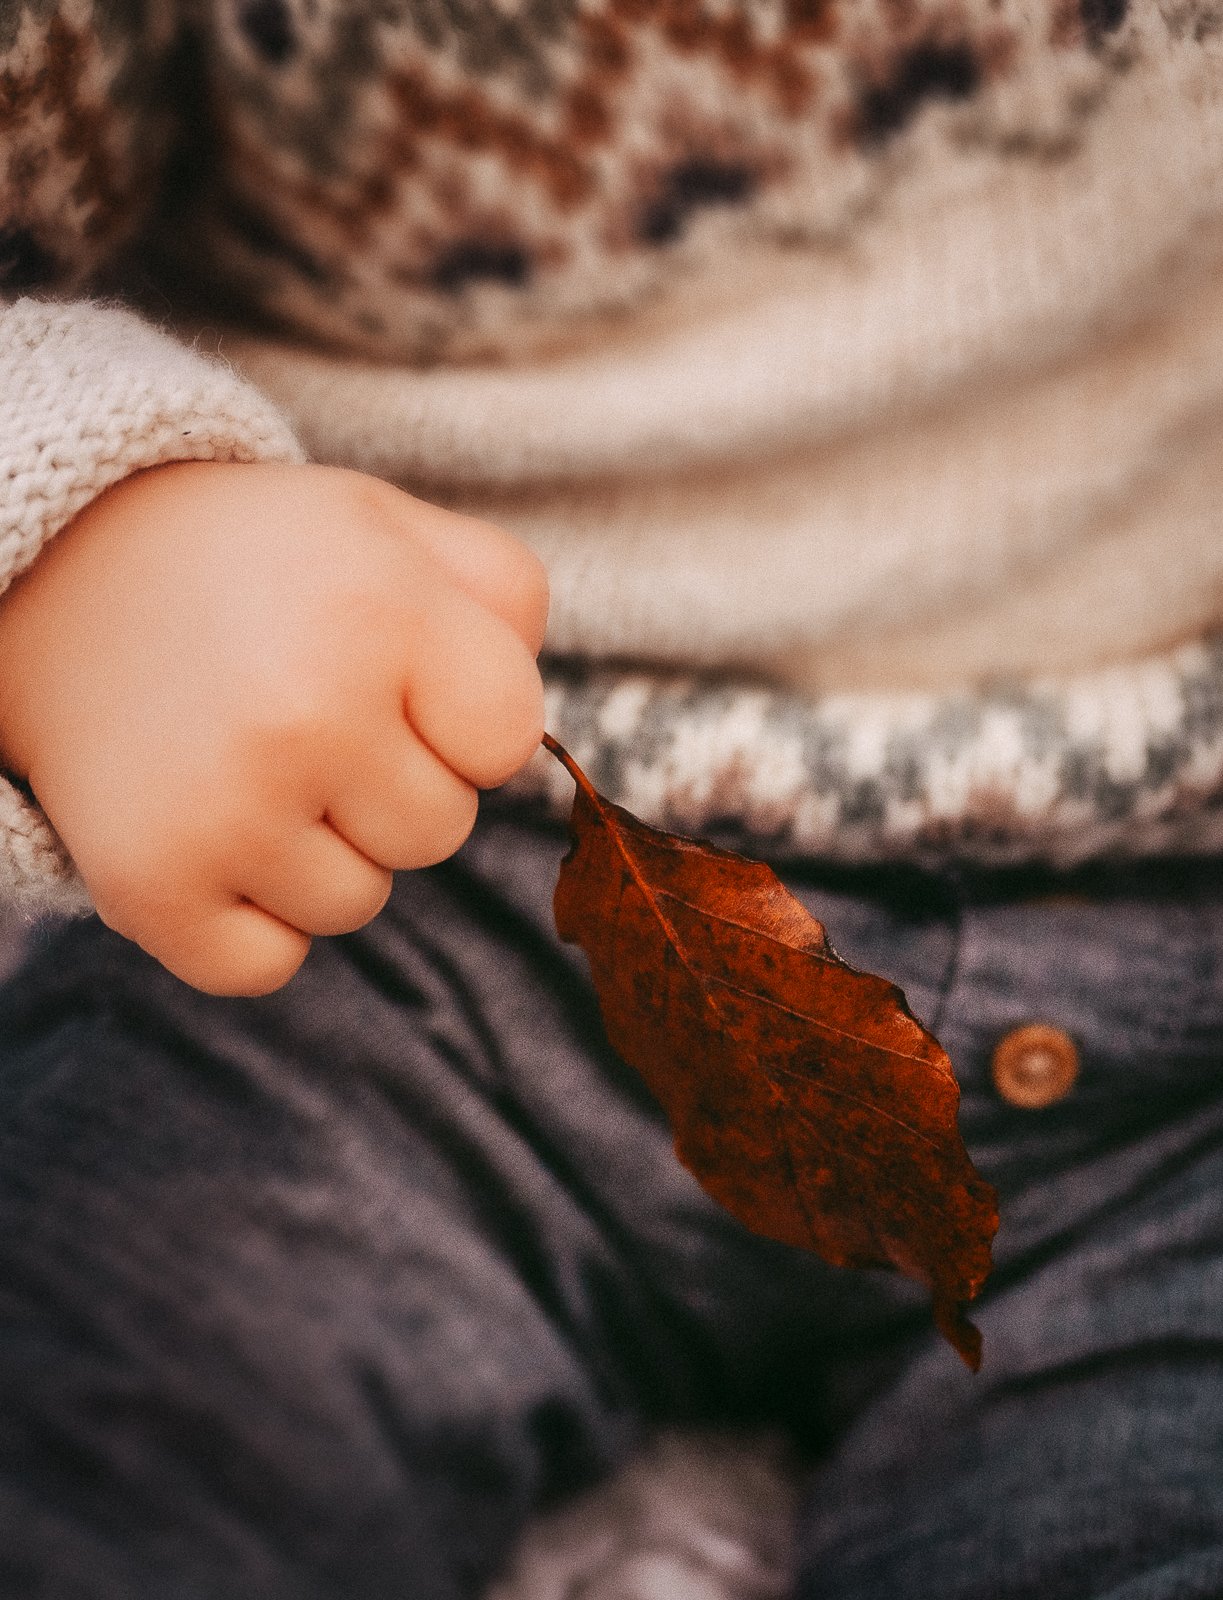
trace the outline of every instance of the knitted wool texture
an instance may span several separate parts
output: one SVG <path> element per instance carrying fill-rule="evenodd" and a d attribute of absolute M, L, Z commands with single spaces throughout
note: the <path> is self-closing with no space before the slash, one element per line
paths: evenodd
<path fill-rule="evenodd" d="M 681 311 L 671 302 L 565 356 L 422 373 L 250 340 L 226 343 L 237 362 L 292 411 L 312 452 L 372 470 L 515 528 L 543 555 L 554 583 L 549 640 L 555 653 L 762 670 L 806 690 L 943 686 L 990 674 L 1069 673 L 1167 647 L 1223 617 L 1223 547 L 1217 514 L 1223 480 L 1223 70 L 1221 39 L 1175 38 L 1153 7 L 1129 27 L 1127 65 L 1098 82 L 1092 113 L 1056 161 L 1025 148 L 1007 155 L 949 141 L 961 112 L 936 106 L 910 136 L 903 186 L 838 249 L 798 255 L 745 249 L 687 273 Z"/>
<path fill-rule="evenodd" d="M 0 313 L 0 591 L 32 563 L 45 542 L 99 493 L 136 470 L 175 460 L 296 461 L 304 458 L 288 424 L 260 394 L 217 363 L 206 361 L 124 309 L 45 304 L 25 299 Z M 0 776 L 0 891 L 35 910 L 49 905 L 73 910 L 88 904 L 81 884 L 45 817 L 20 788 Z"/>
<path fill-rule="evenodd" d="M 364 468 L 515 527 L 545 555 L 554 584 L 552 716 L 611 791 L 655 819 L 762 834 L 777 847 L 852 857 L 1074 859 L 1102 850 L 1215 848 L 1219 773 L 1219 651 L 1186 642 L 1223 618 L 1218 451 L 1223 365 L 1223 30 L 1212 0 L 876 4 L 876 0 L 532 0 L 515 7 L 479 0 L 458 16 L 417 0 L 397 12 L 280 0 L 133 11 L 96 0 L 28 0 L 0 23 L 0 287 L 70 293 L 98 272 L 210 339 L 241 308 L 249 324 L 220 347 L 293 420 L 313 457 Z M 249 389 L 128 319 L 101 363 L 120 376 L 99 400 L 94 323 L 124 313 L 63 307 L 66 344 L 47 337 L 43 398 L 0 438 L 55 462 L 89 458 L 95 437 L 78 419 L 101 405 L 96 454 L 115 474 L 67 467 L 72 493 L 17 473 L 2 534 L 16 571 L 90 493 L 152 459 L 296 459 L 287 427 Z M 13 787 L 2 791 L 14 880 L 72 883 L 44 820 Z M 39 364 L 14 307 L 5 392 Z M 692 666 L 750 674 L 752 686 L 673 675 Z M 187 159 L 163 165 L 177 127 Z M 651 671 L 590 667 L 627 658 Z M 200 297 L 221 286 L 224 316 Z M 536 768 L 519 792 L 550 787 Z"/>
<path fill-rule="evenodd" d="M 1062 158 L 1147 33 L 1165 53 L 1170 27 L 1148 1 L 1127 19 L 1124 0 L 911 0 L 903 6 L 860 0 L 533 0 L 515 6 L 482 0 L 452 10 L 417 0 L 396 9 L 266 0 L 258 6 L 213 0 L 203 6 L 215 125 L 225 151 L 186 216 L 189 250 L 282 322 L 336 346 L 418 362 L 590 345 L 592 316 L 635 306 L 709 260 L 761 239 L 792 245 L 837 239 L 888 193 L 937 122 L 935 145 L 968 145 L 993 160 L 1018 152 L 1029 165 Z"/>
<path fill-rule="evenodd" d="M 1005 866 L 1035 861 L 1067 868 L 1094 858 L 1215 853 L 1223 848 L 1223 634 L 1158 657 L 1065 680 L 1042 679 L 939 694 L 831 694 L 816 700 L 758 685 L 578 668 L 554 674 L 548 693 L 548 723 L 601 788 L 642 817 L 681 832 L 710 833 L 778 858 L 797 855 L 843 862 L 909 862 L 937 868 L 952 862 Z M 558 813 L 567 810 L 572 790 L 554 761 L 540 755 L 517 782 L 516 792 L 547 798 Z"/>

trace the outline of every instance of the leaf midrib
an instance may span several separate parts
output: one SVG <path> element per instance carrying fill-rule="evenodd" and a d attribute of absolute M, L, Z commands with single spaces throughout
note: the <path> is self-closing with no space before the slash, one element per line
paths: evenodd
<path fill-rule="evenodd" d="M 701 908 L 668 891 L 652 889 L 624 842 L 623 830 L 617 827 L 602 804 L 599 808 L 632 877 L 657 920 L 667 934 L 670 944 L 701 994 L 704 1001 L 719 1021 L 725 1020 L 725 1014 L 708 991 L 711 984 L 716 984 L 732 992 L 738 992 L 776 1010 L 880 1051 L 884 1055 L 926 1063 L 923 1058 L 906 1054 L 841 1031 L 771 999 L 739 987 L 725 980 L 710 977 L 700 972 L 687 957 L 677 931 L 658 903 L 662 895 L 699 915 L 705 915 Z M 865 1110 L 886 1118 L 927 1143 L 935 1144 L 918 1130 L 905 1123 L 874 1103 L 842 1090 L 842 1097 Z M 741 924 L 731 923 L 710 912 L 711 917 L 750 932 L 756 931 Z M 792 949 L 774 938 L 774 943 L 785 949 Z"/>

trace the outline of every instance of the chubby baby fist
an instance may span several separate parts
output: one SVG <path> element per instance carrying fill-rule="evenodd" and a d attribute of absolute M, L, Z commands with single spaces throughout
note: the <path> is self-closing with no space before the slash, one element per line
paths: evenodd
<path fill-rule="evenodd" d="M 542 735 L 542 691 L 535 660 L 546 620 L 547 586 L 537 558 L 502 530 L 428 505 L 365 475 L 322 467 L 184 463 L 155 468 L 127 479 L 87 506 L 0 604 L 0 759 L 28 782 L 76 863 L 102 918 L 190 984 L 218 994 L 259 994 L 288 981 L 306 955 L 311 935 L 353 931 L 378 913 L 390 892 L 392 870 L 435 864 L 461 846 L 475 820 L 478 789 L 503 782 L 528 758 Z"/>

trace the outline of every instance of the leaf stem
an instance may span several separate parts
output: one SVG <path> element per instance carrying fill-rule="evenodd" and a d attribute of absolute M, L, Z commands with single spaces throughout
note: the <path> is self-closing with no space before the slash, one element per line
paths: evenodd
<path fill-rule="evenodd" d="M 601 810 L 600 797 L 588 778 L 568 751 L 552 735 L 545 731 L 542 737 L 542 744 L 565 768 L 573 778 L 575 782 L 591 802 Z"/>

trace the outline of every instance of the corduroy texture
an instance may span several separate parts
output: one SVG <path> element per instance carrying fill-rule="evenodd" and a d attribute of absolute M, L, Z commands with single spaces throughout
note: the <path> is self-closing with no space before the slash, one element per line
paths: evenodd
<path fill-rule="evenodd" d="M 289 425 L 270 402 L 218 362 L 206 360 L 125 310 L 82 303 L 61 305 L 24 299 L 0 311 L 0 593 L 33 562 L 47 541 L 93 498 L 134 471 L 174 460 L 299 462 L 304 457 Z M 46 819 L 20 788 L 0 776 L 0 893 L 33 909 L 79 909 L 88 902 L 78 878 Z"/>
<path fill-rule="evenodd" d="M 1004 1196 L 997 1271 L 979 1305 L 987 1361 L 976 1379 L 940 1344 L 919 1288 L 884 1273 L 844 1273 L 750 1234 L 717 1208 L 675 1160 L 670 1131 L 636 1076 L 610 1056 L 581 954 L 554 939 L 550 892 L 565 845 L 562 829 L 487 820 L 455 861 L 402 877 L 384 914 L 357 935 L 319 942 L 291 986 L 255 1001 L 202 996 L 92 920 L 60 932 L 0 994 L 0 1265 L 6 1332 L 0 1369 L 0 1521 L 8 1595 L 119 1600 L 473 1600 L 509 1554 L 527 1514 L 622 1460 L 644 1427 L 675 1416 L 716 1425 L 776 1424 L 826 1448 L 799 1536 L 809 1600 L 1218 1600 L 1219 1584 L 1192 1583 L 1201 1553 L 1223 1549 L 1219 1195 L 1223 1190 L 1223 874 L 1218 865 L 1093 872 L 1053 900 L 1030 877 L 1019 892 L 904 877 L 838 892 L 805 867 L 790 885 L 831 930 L 845 959 L 901 984 L 917 1016 L 936 1021 L 962 1083 L 961 1126 L 973 1157 Z M 672 1452 L 534 1537 L 498 1600 L 763 1600 L 784 1557 L 786 1498 L 741 1458 L 700 1479 Z M 1037 1015 L 1073 1032 L 1083 1063 L 1073 1095 L 1035 1114 L 994 1092 L 989 1059 L 1001 1033 Z"/>

